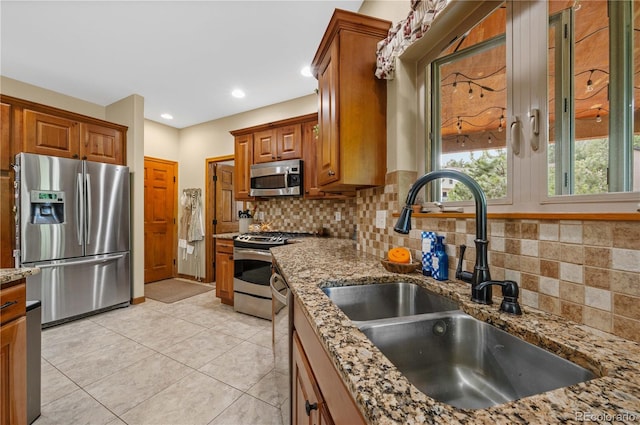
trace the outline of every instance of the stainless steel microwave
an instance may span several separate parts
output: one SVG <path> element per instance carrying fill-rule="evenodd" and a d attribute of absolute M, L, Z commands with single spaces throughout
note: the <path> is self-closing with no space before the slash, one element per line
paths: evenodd
<path fill-rule="evenodd" d="M 296 160 L 278 161 L 251 165 L 250 172 L 250 196 L 266 197 L 279 196 L 299 196 L 303 194 L 303 182 L 302 175 L 303 161 L 298 159 Z"/>

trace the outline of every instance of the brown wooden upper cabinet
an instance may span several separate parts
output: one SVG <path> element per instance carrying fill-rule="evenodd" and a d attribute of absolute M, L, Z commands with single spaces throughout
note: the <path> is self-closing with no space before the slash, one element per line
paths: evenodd
<path fill-rule="evenodd" d="M 15 226 L 13 215 L 15 200 L 13 191 L 14 171 L 10 164 L 14 163 L 16 154 L 23 152 L 69 158 L 86 159 L 92 161 L 123 165 L 126 163 L 126 137 L 127 127 L 117 124 L 9 96 L 0 95 L 1 154 L 0 159 L 0 231 L 2 238 L 0 245 L 0 267 L 7 268 L 15 266 L 12 253 L 15 248 Z"/>
<path fill-rule="evenodd" d="M 98 119 L 7 96 L 2 96 L 3 101 L 12 106 L 11 135 L 12 153 L 24 152 L 68 158 L 86 159 L 92 161 L 124 165 L 126 161 L 126 135 L 127 127 Z"/>
<path fill-rule="evenodd" d="M 301 124 L 293 124 L 285 126 L 254 133 L 254 163 L 261 163 L 284 160 L 297 159 L 302 158 L 302 149 Z"/>
<path fill-rule="evenodd" d="M 350 192 L 358 188 L 384 185 L 386 171 L 386 82 L 375 77 L 377 43 L 386 36 L 391 22 L 347 11 L 336 9 L 331 19 L 324 36 L 312 62 L 312 71 L 318 80 L 319 100 L 319 137 L 317 149 L 317 183 L 324 192 Z"/>
<path fill-rule="evenodd" d="M 79 158 L 80 136 L 79 124 L 76 120 L 64 118 L 26 109 L 23 112 L 23 124 L 24 138 L 22 144 L 25 152 L 69 158 Z"/>
<path fill-rule="evenodd" d="M 125 160 L 124 156 L 123 131 L 118 129 L 103 126 L 94 124 L 83 123 L 81 126 L 80 158 L 86 159 L 91 161 L 115 164 L 124 164 Z"/>
<path fill-rule="evenodd" d="M 234 163 L 234 191 L 236 200 L 251 200 L 254 198 L 249 195 L 250 185 L 250 167 L 253 162 L 253 133 L 236 135 L 235 138 Z"/>
<path fill-rule="evenodd" d="M 234 188 L 236 200 L 250 200 L 255 199 L 249 195 L 250 183 L 250 168 L 252 164 L 294 159 L 303 159 L 304 163 L 303 168 L 304 175 L 303 179 L 307 179 L 309 171 L 315 173 L 315 168 L 310 169 L 306 162 L 307 142 L 307 134 L 303 134 L 303 127 L 316 125 L 317 121 L 317 113 L 300 116 L 230 132 L 235 138 L 235 166 L 234 175 L 235 183 Z"/>

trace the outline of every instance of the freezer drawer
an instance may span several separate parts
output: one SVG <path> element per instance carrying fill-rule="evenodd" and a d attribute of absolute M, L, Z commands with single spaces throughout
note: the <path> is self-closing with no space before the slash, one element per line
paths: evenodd
<path fill-rule="evenodd" d="M 129 304 L 131 294 L 130 275 L 130 252 L 114 253 L 76 259 L 23 264 L 27 267 L 37 267 L 41 268 L 41 273 L 27 277 L 27 299 L 40 299 L 42 303 L 42 323 L 43 327 L 51 326 L 72 319 L 104 310 L 113 307 Z"/>

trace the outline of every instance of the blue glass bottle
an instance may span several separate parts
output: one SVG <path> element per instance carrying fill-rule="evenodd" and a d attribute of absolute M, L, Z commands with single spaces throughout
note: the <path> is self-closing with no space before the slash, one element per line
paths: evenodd
<path fill-rule="evenodd" d="M 435 247 L 435 252 L 433 257 L 432 266 L 432 275 L 434 279 L 439 280 L 448 280 L 448 256 L 446 253 L 444 241 L 445 236 L 437 236 Z"/>

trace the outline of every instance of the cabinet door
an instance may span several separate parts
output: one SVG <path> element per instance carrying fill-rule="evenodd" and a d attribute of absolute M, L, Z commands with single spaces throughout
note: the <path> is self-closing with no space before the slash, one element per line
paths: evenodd
<path fill-rule="evenodd" d="M 317 122 L 309 122 L 302 125 L 302 134 L 304 158 L 304 162 L 303 166 L 304 172 L 304 196 L 307 198 L 323 197 L 323 192 L 320 191 L 317 181 L 318 181 L 317 165 L 318 161 L 317 155 L 318 135 L 315 129 Z"/>
<path fill-rule="evenodd" d="M 24 316 L 0 326 L 0 425 L 15 425 L 26 424 L 26 402 L 27 398 L 26 381 L 26 317 Z"/>
<path fill-rule="evenodd" d="M 77 121 L 34 111 L 25 109 L 23 113 L 24 121 L 24 136 L 23 147 L 25 152 L 69 158 L 79 158 L 79 126 Z"/>
<path fill-rule="evenodd" d="M 277 160 L 276 134 L 274 130 L 266 130 L 264 131 L 257 132 L 253 134 L 254 142 L 254 162 L 255 164 L 267 162 L 271 162 Z"/>
<path fill-rule="evenodd" d="M 322 186 L 339 180 L 340 176 L 339 132 L 338 123 L 338 68 L 338 45 L 335 41 L 331 47 L 330 52 L 324 59 L 320 67 L 320 71 L 318 75 L 319 91 L 319 141 L 317 151 L 318 162 L 317 166 L 318 184 Z"/>
<path fill-rule="evenodd" d="M 298 159 L 302 158 L 302 128 L 300 124 L 296 124 L 278 128 L 276 131 L 276 160 L 282 160 Z"/>
<path fill-rule="evenodd" d="M 249 195 L 250 187 L 250 167 L 253 162 L 253 134 L 248 134 L 246 135 L 236 136 L 235 140 L 234 187 L 235 196 L 236 200 L 249 200 L 254 199 Z"/>
<path fill-rule="evenodd" d="M 124 151 L 124 140 L 123 133 L 119 130 L 94 124 L 86 124 L 82 123 L 81 128 L 82 140 L 80 144 L 80 158 L 92 161 L 121 165 L 125 164 Z"/>
<path fill-rule="evenodd" d="M 1 115 L 0 120 L 1 140 L 0 173 L 0 233 L 2 237 L 0 241 L 0 268 L 9 268 L 14 267 L 13 249 L 15 244 L 15 226 L 13 208 L 15 200 L 13 182 L 13 175 L 10 164 L 16 160 L 12 158 L 11 139 L 11 106 L 2 102 L 0 106 Z"/>
<path fill-rule="evenodd" d="M 234 271 L 233 248 L 232 242 L 227 240 L 217 239 L 216 244 L 216 295 L 224 304 L 233 305 L 233 285 Z"/>
<path fill-rule="evenodd" d="M 329 413 L 324 404 L 318 387 L 298 336 L 294 330 L 293 339 L 292 354 L 293 358 L 292 365 L 292 379 L 293 389 L 292 394 L 293 398 L 292 403 L 292 425 L 318 425 L 328 423 L 332 423 Z"/>
<path fill-rule="evenodd" d="M 11 146 L 12 115 L 11 112 L 12 110 L 11 105 L 4 103 L 0 103 L 0 126 L 1 140 L 0 163 L 0 170 L 5 171 L 11 170 L 10 164 L 14 162 Z"/>

